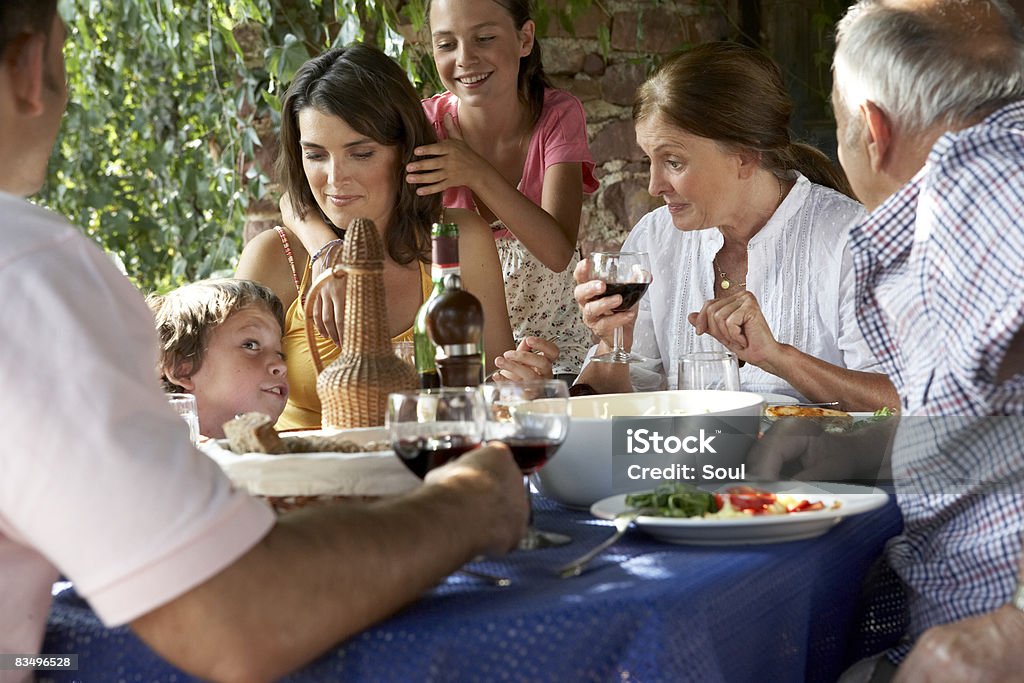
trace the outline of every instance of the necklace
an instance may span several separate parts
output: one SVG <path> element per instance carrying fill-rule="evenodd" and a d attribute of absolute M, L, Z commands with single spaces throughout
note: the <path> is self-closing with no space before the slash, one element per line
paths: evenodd
<path fill-rule="evenodd" d="M 720 286 L 723 291 L 731 288 L 734 284 L 730 280 L 726 272 L 718 267 L 717 263 L 717 259 L 713 259 L 713 269 L 718 272 L 721 279 Z M 781 206 L 783 199 L 784 189 L 781 179 L 777 178 L 779 186 L 778 206 Z M 741 283 L 735 283 L 736 287 L 741 287 L 745 288 L 747 283 L 745 281 Z"/>
<path fill-rule="evenodd" d="M 713 258 L 713 267 L 719 274 L 721 279 L 720 286 L 723 291 L 731 288 L 734 284 L 729 279 L 725 271 L 720 269 L 717 265 L 717 260 Z M 741 283 L 735 283 L 735 286 L 740 287 L 746 287 L 746 281 Z"/>

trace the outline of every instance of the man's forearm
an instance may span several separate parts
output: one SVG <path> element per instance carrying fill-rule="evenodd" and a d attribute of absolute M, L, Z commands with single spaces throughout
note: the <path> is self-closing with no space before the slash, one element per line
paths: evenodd
<path fill-rule="evenodd" d="M 465 522 L 467 516 L 458 496 L 445 496 L 446 491 L 427 486 L 399 503 L 383 502 L 372 505 L 339 505 L 298 512 L 283 518 L 267 537 L 236 563 L 188 593 L 136 621 L 132 626 L 151 647 L 177 666 L 202 677 L 217 680 L 273 680 L 307 662 L 330 647 L 395 612 L 480 551 Z"/>

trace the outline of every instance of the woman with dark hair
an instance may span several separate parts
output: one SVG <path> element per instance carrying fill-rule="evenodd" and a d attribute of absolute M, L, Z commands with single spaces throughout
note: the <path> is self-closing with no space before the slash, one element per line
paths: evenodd
<path fill-rule="evenodd" d="M 406 165 L 407 179 L 421 197 L 443 196 L 444 206 L 467 209 L 480 214 L 491 224 L 502 264 L 508 310 L 514 336 L 522 351 L 544 352 L 536 338 L 552 340 L 562 351 L 554 366 L 555 373 L 577 374 L 591 339 L 571 295 L 583 194 L 593 192 L 598 186 L 588 145 L 585 116 L 581 103 L 570 93 L 550 87 L 544 72 L 528 0 L 431 0 L 427 5 L 435 65 L 446 92 L 422 101 L 440 141 L 416 149 L 421 158 Z M 318 248 L 331 237 L 314 220 L 294 227 L 308 249 Z"/>
<path fill-rule="evenodd" d="M 638 144 L 651 161 L 650 194 L 662 197 L 666 205 L 641 218 L 621 249 L 649 252 L 654 279 L 638 309 L 614 314 L 620 296 L 601 297 L 605 283 L 591 279 L 585 263 L 576 269 L 576 297 L 586 323 L 601 339 L 597 352 L 607 351 L 615 326 L 624 325 L 626 346 L 652 362 L 633 365 L 589 363 L 580 379 L 603 392 L 676 386 L 675 360 L 689 352 L 728 349 L 746 364 L 740 370 L 743 389 L 788 394 L 806 401 L 839 401 L 846 410 L 869 410 L 898 405 L 895 389 L 868 349 L 855 320 L 853 269 L 847 245 L 849 228 L 866 214 L 852 198 L 844 175 L 819 151 L 791 140 L 788 128 L 792 106 L 777 65 L 766 55 L 739 44 L 720 42 L 701 45 L 667 60 L 638 90 L 632 110 Z"/>
<path fill-rule="evenodd" d="M 331 227 L 334 238 L 341 241 L 344 230 L 354 218 L 370 218 L 380 231 L 386 250 L 384 277 L 388 312 L 387 325 L 393 340 L 411 340 L 414 315 L 430 291 L 430 225 L 441 217 L 441 202 L 437 196 L 417 196 L 412 187 L 403 182 L 404 166 L 415 158 L 415 147 L 435 141 L 434 133 L 406 76 L 396 62 L 375 47 L 359 44 L 335 49 L 306 62 L 295 75 L 282 104 L 281 149 L 278 166 L 291 214 L 301 219 L 313 215 Z M 244 249 L 235 276 L 255 280 L 269 286 L 282 301 L 287 311 L 283 344 L 291 386 L 289 400 L 277 428 L 319 427 L 321 407 L 315 390 L 316 374 L 305 334 L 304 298 L 312 279 L 310 254 L 287 228 L 280 228 L 257 235 Z M 484 342 L 490 359 L 513 347 L 497 253 L 485 222 L 470 211 L 446 210 L 445 220 L 457 223 L 463 285 L 481 300 L 486 320 Z M 316 342 L 325 364 L 333 360 L 341 351 L 332 339 L 323 337 Z M 343 288 L 335 288 L 334 310 L 338 326 L 342 325 Z"/>

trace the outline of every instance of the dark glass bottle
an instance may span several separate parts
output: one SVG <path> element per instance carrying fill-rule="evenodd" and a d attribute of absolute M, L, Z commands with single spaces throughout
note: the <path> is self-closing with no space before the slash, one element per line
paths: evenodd
<path fill-rule="evenodd" d="M 429 337 L 426 326 L 428 305 L 444 291 L 444 276 L 448 274 L 460 274 L 458 243 L 458 227 L 456 223 L 439 222 L 432 225 L 432 257 L 431 274 L 434 287 L 426 300 L 417 311 L 413 329 L 415 353 L 415 362 L 421 388 L 435 388 L 441 386 L 435 360 L 436 347 Z"/>
<path fill-rule="evenodd" d="M 426 324 L 427 332 L 436 349 L 435 361 L 441 384 L 448 387 L 479 386 L 484 381 L 483 350 L 483 327 L 484 319 L 482 305 L 475 296 L 462 288 L 460 275 L 449 273 L 443 278 L 443 292 L 429 302 L 426 313 Z"/>

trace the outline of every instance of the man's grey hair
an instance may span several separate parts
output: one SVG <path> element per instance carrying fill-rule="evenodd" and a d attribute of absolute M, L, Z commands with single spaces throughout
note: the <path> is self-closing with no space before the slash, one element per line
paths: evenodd
<path fill-rule="evenodd" d="M 960 127 L 1011 102 L 1024 99 L 1024 31 L 1016 14 L 1003 0 L 935 0 L 928 9 L 898 9 L 881 0 L 862 0 L 851 7 L 838 25 L 834 69 L 838 105 L 852 113 L 867 100 L 881 108 L 899 129 L 914 134 L 940 124 L 948 128 Z"/>

